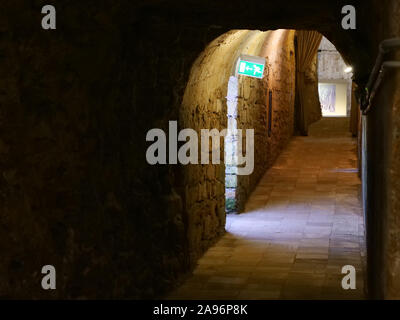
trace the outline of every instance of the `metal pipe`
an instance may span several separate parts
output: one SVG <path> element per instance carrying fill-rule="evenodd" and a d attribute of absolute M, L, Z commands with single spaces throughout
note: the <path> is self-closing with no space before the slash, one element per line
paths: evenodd
<path fill-rule="evenodd" d="M 382 41 L 379 46 L 379 50 L 377 58 L 366 87 L 369 90 L 367 91 L 371 90 L 372 86 L 376 79 L 377 74 L 381 67 L 383 59 L 384 54 L 390 51 L 399 47 L 400 47 L 400 38 L 393 38 L 391 39 L 387 39 Z"/>
<path fill-rule="evenodd" d="M 377 78 L 374 84 L 374 86 L 368 98 L 368 104 L 364 111 L 363 112 L 364 115 L 368 113 L 372 105 L 372 102 L 376 94 L 376 92 L 380 86 L 381 82 L 382 82 L 386 72 L 388 68 L 400 68 L 400 61 L 387 61 L 383 62 Z"/>
<path fill-rule="evenodd" d="M 379 46 L 379 50 L 377 58 L 374 66 L 370 75 L 369 79 L 365 88 L 365 92 L 360 102 L 360 106 L 364 115 L 370 110 L 372 101 L 375 96 L 378 89 L 381 83 L 388 68 L 400 68 L 400 61 L 383 61 L 384 55 L 389 52 L 395 49 L 400 48 L 400 38 L 390 38 L 382 41 Z"/>

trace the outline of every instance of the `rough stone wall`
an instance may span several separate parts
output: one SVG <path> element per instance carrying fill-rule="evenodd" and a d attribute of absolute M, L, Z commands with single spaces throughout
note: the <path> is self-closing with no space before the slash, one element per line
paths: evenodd
<path fill-rule="evenodd" d="M 0 5 L 1 58 L 0 113 L 0 254 L 0 298 L 146 298 L 159 296 L 176 281 L 177 277 L 188 270 L 187 222 L 182 214 L 183 203 L 179 188 L 179 171 L 176 165 L 149 166 L 145 158 L 147 146 L 146 133 L 153 128 L 168 129 L 168 119 L 178 119 L 178 112 L 191 65 L 206 44 L 222 32 L 214 29 L 183 28 L 170 16 L 156 17 L 133 1 L 83 1 L 57 2 L 58 24 L 56 31 L 45 31 L 40 27 L 41 9 L 46 1 L 2 1 Z M 57 290 L 44 291 L 41 287 L 41 267 L 48 264 L 54 265 L 57 272 Z"/>
<path fill-rule="evenodd" d="M 228 83 L 237 50 L 249 34 L 248 30 L 239 31 L 235 30 L 224 34 L 210 43 L 197 59 L 192 68 L 189 80 L 184 95 L 180 113 L 180 127 L 195 129 L 200 138 L 200 129 L 214 129 L 221 130 L 227 128 L 227 113 L 226 100 Z M 191 164 L 183 168 L 185 209 L 188 221 L 188 233 L 190 259 L 193 263 L 225 230 L 225 180 L 224 147 L 223 139 L 220 139 L 220 147 L 221 164 L 212 164 L 210 159 L 210 164 L 203 164 L 199 165 Z M 210 142 L 210 153 L 212 151 Z"/>
<path fill-rule="evenodd" d="M 383 259 L 383 272 L 377 274 L 378 277 L 383 276 L 379 279 L 383 290 L 383 297 L 390 299 L 400 299 L 400 186 L 400 117 L 399 113 L 400 107 L 400 70 L 396 70 L 388 74 L 377 99 L 374 105 L 375 113 L 383 113 L 384 121 L 390 124 L 385 126 L 385 132 L 381 140 L 383 140 L 383 149 L 386 156 L 381 168 L 385 173 L 385 177 L 383 182 L 387 182 L 389 188 L 384 190 L 387 194 L 381 198 L 387 202 L 382 211 L 378 211 L 379 218 L 383 220 L 380 225 L 383 225 L 383 250 L 384 254 L 380 263 Z M 380 13 L 379 17 L 385 22 L 380 34 L 380 41 L 383 38 L 400 37 L 400 5 L 399 1 L 384 1 L 384 3 L 380 3 Z M 399 48 L 396 52 L 387 56 L 388 59 L 400 60 L 400 52 Z M 381 120 L 378 115 L 376 121 Z M 387 216 L 382 215 L 386 212 Z M 381 247 L 375 248 L 379 250 Z"/>
<path fill-rule="evenodd" d="M 318 57 L 318 75 L 321 80 L 351 80 L 352 72 L 348 73 L 345 73 L 344 70 L 347 66 L 347 65 L 335 47 L 327 38 L 323 37 L 319 48 Z"/>
<path fill-rule="evenodd" d="M 288 30 L 279 30 L 269 32 L 261 48 L 255 48 L 260 51 L 257 55 L 266 57 L 266 66 L 263 80 L 240 76 L 239 83 L 240 90 L 238 102 L 238 129 L 254 128 L 254 172 L 248 176 L 238 176 L 237 202 L 239 212 L 243 210 L 247 199 L 267 169 L 274 161 L 293 134 L 294 108 L 295 65 L 294 46 L 294 31 Z M 272 90 L 272 120 L 270 137 L 268 133 L 269 91 Z M 253 53 L 255 49 L 249 44 L 247 53 Z"/>
<path fill-rule="evenodd" d="M 399 183 L 400 171 L 399 140 L 400 117 L 398 111 L 400 107 L 400 78 L 399 71 L 394 71 L 387 74 L 373 102 L 371 110 L 363 119 L 364 139 L 363 143 L 367 147 L 363 151 L 363 170 L 365 170 L 365 178 L 363 182 L 364 202 L 364 208 L 367 221 L 367 262 L 369 295 L 373 298 L 400 299 L 400 241 L 399 237 L 400 227 L 399 219 L 400 215 L 400 187 Z M 400 2 L 393 0 L 373 1 L 375 8 L 374 21 L 381 21 L 370 35 L 369 41 L 371 55 L 376 59 L 379 43 L 385 39 L 400 36 Z M 400 60 L 400 54 L 398 50 L 396 54 L 386 54 L 385 59 L 395 59 Z"/>

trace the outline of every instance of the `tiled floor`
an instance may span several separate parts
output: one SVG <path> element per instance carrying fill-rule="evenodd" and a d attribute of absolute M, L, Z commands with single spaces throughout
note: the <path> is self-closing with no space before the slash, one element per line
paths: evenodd
<path fill-rule="evenodd" d="M 312 126 L 308 137 L 294 137 L 269 171 L 264 176 L 249 200 L 245 212 L 239 215 L 228 215 L 226 227 L 227 232 L 217 244 L 208 250 L 198 262 L 198 266 L 184 284 L 170 295 L 168 299 L 363 299 L 363 271 L 362 262 L 365 253 L 363 239 L 364 228 L 360 200 L 360 181 L 357 175 L 356 164 L 355 141 L 348 132 L 348 120 L 325 118 Z M 344 290 L 341 286 L 342 277 L 341 270 L 343 265 L 353 265 L 357 272 L 357 290 Z"/>

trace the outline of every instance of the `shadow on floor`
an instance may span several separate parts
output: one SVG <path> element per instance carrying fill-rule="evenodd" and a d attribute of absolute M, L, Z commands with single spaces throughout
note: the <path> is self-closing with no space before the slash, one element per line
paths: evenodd
<path fill-rule="evenodd" d="M 167 299 L 363 299 L 363 262 L 365 257 L 364 228 L 360 200 L 360 181 L 357 174 L 355 146 L 355 140 L 345 129 L 347 119 L 328 118 L 312 126 L 308 137 L 294 137 L 272 167 L 266 173 L 248 200 L 244 214 L 227 214 L 226 233 L 215 246 L 211 247 L 198 262 L 198 266 L 184 284 L 169 295 Z M 340 272 L 345 265 L 353 265 L 357 272 L 356 290 L 343 290 L 340 284 L 344 275 Z"/>

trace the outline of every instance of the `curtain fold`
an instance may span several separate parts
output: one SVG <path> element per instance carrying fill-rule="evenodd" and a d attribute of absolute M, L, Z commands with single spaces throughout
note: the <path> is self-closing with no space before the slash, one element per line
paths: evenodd
<path fill-rule="evenodd" d="M 306 77 L 305 73 L 310 66 L 317 53 L 320 43 L 322 39 L 322 35 L 315 31 L 311 31 L 299 30 L 296 32 L 297 38 L 296 69 L 297 88 L 298 96 L 298 117 L 297 121 L 299 130 L 302 135 L 307 135 L 308 127 L 307 111 L 306 102 L 305 90 L 306 86 Z M 318 94 L 318 83 L 316 83 L 316 91 Z M 320 108 L 320 105 L 317 107 Z"/>

